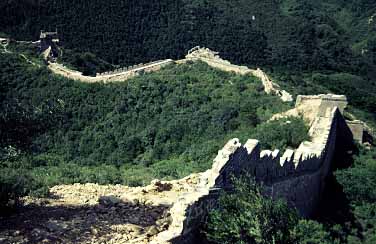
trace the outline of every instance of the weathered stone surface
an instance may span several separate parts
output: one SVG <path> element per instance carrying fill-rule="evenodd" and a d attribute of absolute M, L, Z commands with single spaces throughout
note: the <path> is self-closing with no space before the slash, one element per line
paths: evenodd
<path fill-rule="evenodd" d="M 94 77 L 88 76 L 84 76 L 81 72 L 69 69 L 60 64 L 51 62 L 48 66 L 49 69 L 56 74 L 63 76 L 70 79 L 76 80 L 87 83 L 91 83 L 102 82 L 106 83 L 120 81 L 124 81 L 134 77 L 142 73 L 154 72 L 159 70 L 163 67 L 174 62 L 174 61 L 170 59 L 153 62 L 141 66 L 131 67 L 124 71 L 122 70 L 116 70 L 112 72 L 107 72 L 100 74 L 96 74 L 98 75 Z"/>
<path fill-rule="evenodd" d="M 355 121 L 346 121 L 348 125 L 351 130 L 355 140 L 360 143 L 363 143 L 363 139 L 365 130 L 365 126 L 363 122 L 358 120 L 353 120 Z"/>
<path fill-rule="evenodd" d="M 264 89 L 267 94 L 272 94 L 276 95 L 280 97 L 282 101 L 287 102 L 292 102 L 293 100 L 292 95 L 286 91 L 280 89 L 279 85 L 273 82 L 268 76 L 268 75 L 258 68 L 255 70 L 250 69 L 245 66 L 240 66 L 232 64 L 230 62 L 219 57 L 218 52 L 215 52 L 207 48 L 202 48 L 198 46 L 190 50 L 186 56 L 186 60 L 200 60 L 215 68 L 217 68 L 227 72 L 234 72 L 243 75 L 250 74 L 260 79 L 264 85 Z"/>
<path fill-rule="evenodd" d="M 189 243 L 190 233 L 194 232 L 198 222 L 206 216 L 207 210 L 213 207 L 216 202 L 216 194 L 214 189 L 231 187 L 230 177 L 245 172 L 255 176 L 256 181 L 263 182 L 266 188 L 264 193 L 274 198 L 285 198 L 290 205 L 296 207 L 303 216 L 308 216 L 313 213 L 320 199 L 331 164 L 336 145 L 338 130 L 347 127 L 341 114 L 347 103 L 345 96 L 328 95 L 318 95 L 308 99 L 301 97 L 297 102 L 296 114 L 308 113 L 307 118 L 311 123 L 310 131 L 311 141 L 302 143 L 296 150 L 289 149 L 281 154 L 278 150 L 273 151 L 267 150 L 261 151 L 257 140 L 248 140 L 243 147 L 237 138 L 230 140 L 215 158 L 211 169 L 200 174 L 198 185 L 195 191 L 183 194 L 173 206 L 170 211 L 172 219 L 172 223 L 166 231 L 160 233 L 151 243 Z"/>
<path fill-rule="evenodd" d="M 154 244 L 173 243 L 189 243 L 201 221 L 207 216 L 207 211 L 216 206 L 219 190 L 232 188 L 231 175 L 240 175 L 246 172 L 255 176 L 256 180 L 264 182 L 266 188 L 264 193 L 274 198 L 285 198 L 290 204 L 298 209 L 303 216 L 309 216 L 315 209 L 320 199 L 322 190 L 325 186 L 325 179 L 330 169 L 333 156 L 337 143 L 337 135 L 344 135 L 341 131 L 346 125 L 335 102 L 330 101 L 330 96 L 319 96 L 314 98 L 312 103 L 309 99 L 300 99 L 297 103 L 299 110 L 297 114 L 308 113 L 307 118 L 312 118 L 310 131 L 311 141 L 302 143 L 296 150 L 289 149 L 284 152 L 267 150 L 261 150 L 257 140 L 250 139 L 243 146 L 238 139 L 233 139 L 228 142 L 213 161 L 212 168 L 202 173 L 194 174 L 182 179 L 170 182 L 155 180 L 147 187 L 105 186 L 100 186 L 96 184 L 76 184 L 69 186 L 55 186 L 50 190 L 57 199 L 50 199 L 38 207 L 70 207 L 63 211 L 79 206 L 78 210 L 74 210 L 74 216 L 64 215 L 57 219 L 46 221 L 46 225 L 40 226 L 28 234 L 24 234 L 24 229 L 19 229 L 21 238 L 25 235 L 35 241 L 49 243 L 80 242 L 80 237 L 92 243 L 150 243 Z M 0 233 L 7 241 L 14 240 L 14 236 Z M 344 100 L 335 96 L 334 100 L 344 105 Z M 320 100 L 326 100 L 324 106 Z"/>

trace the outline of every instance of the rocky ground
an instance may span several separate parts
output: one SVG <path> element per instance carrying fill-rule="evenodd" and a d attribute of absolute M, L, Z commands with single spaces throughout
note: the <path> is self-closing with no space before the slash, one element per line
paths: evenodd
<path fill-rule="evenodd" d="M 156 180 L 146 187 L 130 187 L 118 185 L 110 186 L 102 186 L 95 184 L 83 184 L 55 186 L 50 190 L 51 197 L 43 199 L 25 198 L 23 207 L 13 214 L 0 217 L 0 243 L 65 243 L 114 243 L 118 244 L 125 243 L 149 243 L 157 233 L 167 229 L 171 221 L 169 210 L 172 205 L 180 195 L 190 191 L 195 182 L 196 177 L 192 176 L 178 181 L 162 182 Z"/>

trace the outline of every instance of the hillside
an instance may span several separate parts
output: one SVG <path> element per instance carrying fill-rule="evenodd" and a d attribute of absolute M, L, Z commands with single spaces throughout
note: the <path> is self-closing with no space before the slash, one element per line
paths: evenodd
<path fill-rule="evenodd" d="M 199 239 L 211 244 L 234 243 L 339 244 L 376 243 L 376 154 L 372 128 L 376 127 L 376 2 L 372 0 L 240 0 L 230 1 L 194 0 L 157 1 L 97 0 L 72 1 L 64 0 L 7 0 L 0 3 L 0 243 L 128 243 L 170 244 L 171 237 L 190 240 Z M 57 29 L 60 40 L 57 59 L 41 55 L 37 42 L 41 30 L 53 31 Z M 187 51 L 197 45 L 211 48 L 197 48 Z"/>
<path fill-rule="evenodd" d="M 285 65 L 301 69 L 351 69 L 350 65 L 355 61 L 351 51 L 355 50 L 359 54 L 362 49 L 367 50 L 366 55 L 373 63 L 375 23 L 372 18 L 376 11 L 376 4 L 372 0 L 352 1 L 333 0 L 307 1 L 284 0 L 280 1 L 243 0 L 229 1 L 187 1 L 183 0 L 173 1 L 168 0 L 151 3 L 147 1 L 107 1 L 105 5 L 101 0 L 79 1 L 73 2 L 64 0 L 44 1 L 27 1 L 13 0 L 1 2 L 0 31 L 22 40 L 38 39 L 39 30 L 58 30 L 65 47 L 83 52 L 92 52 L 114 64 L 133 64 L 158 59 L 182 57 L 189 48 L 198 45 L 205 46 L 215 50 L 221 50 L 225 58 L 235 62 L 251 65 Z"/>
<path fill-rule="evenodd" d="M 31 187 L 38 193 L 43 193 L 51 186 L 62 183 L 89 182 L 135 185 L 146 184 L 155 178 L 180 178 L 194 172 L 201 171 L 209 167 L 211 159 L 221 145 L 230 138 L 238 136 L 244 137 L 269 130 L 275 125 L 262 125 L 274 114 L 288 109 L 290 105 L 283 102 L 277 97 L 264 94 L 261 82 L 252 76 L 241 76 L 214 69 L 203 63 L 179 64 L 171 65 L 158 72 L 143 75 L 124 82 L 104 84 L 86 84 L 52 75 L 45 67 L 32 66 L 16 54 L 1 54 L 0 72 L 2 81 L 1 128 L 2 165 L 9 170 L 29 170 L 35 186 Z M 282 143 L 278 137 L 271 137 L 267 145 L 276 146 L 294 145 L 301 140 L 298 132 L 297 137 Z M 305 126 L 301 121 L 297 121 L 280 129 L 290 131 L 300 127 L 304 139 Z M 260 124 L 260 131 L 253 129 Z"/>
<path fill-rule="evenodd" d="M 169 58 L 176 59 L 182 58 L 191 47 L 198 45 L 220 51 L 223 58 L 237 64 L 244 64 L 251 67 L 261 66 L 268 67 L 277 79 L 296 90 L 296 94 L 307 94 L 327 92 L 339 93 L 343 90 L 349 98 L 350 104 L 375 114 L 375 100 L 372 95 L 375 91 L 376 73 L 376 23 L 372 17 L 376 12 L 376 3 L 370 0 L 354 1 L 331 0 L 309 1 L 284 0 L 280 1 L 246 0 L 226 1 L 160 1 L 152 3 L 144 1 L 107 1 L 105 5 L 101 0 L 79 1 L 27 1 L 13 0 L 0 2 L 0 31 L 17 39 L 24 40 L 38 40 L 40 30 L 58 30 L 64 50 L 63 61 L 77 68 L 81 71 L 92 74 L 114 68 L 109 64 L 125 66 Z M 331 83 L 341 82 L 340 90 Z"/>
<path fill-rule="evenodd" d="M 181 211 L 180 203 L 198 190 L 197 185 L 207 173 L 194 174 L 178 181 L 165 182 L 153 181 L 152 185 L 140 189 L 118 185 L 100 186 L 93 184 L 60 185 L 62 184 L 86 183 L 138 185 L 147 183 L 154 178 L 172 179 L 208 169 L 217 150 L 230 138 L 237 137 L 244 141 L 249 138 L 258 138 L 262 148 L 275 149 L 297 148 L 300 142 L 308 139 L 307 127 L 301 119 L 296 118 L 268 121 L 273 114 L 285 111 L 292 106 L 288 103 L 283 103 L 278 97 L 265 94 L 261 81 L 251 75 L 239 75 L 215 69 L 200 61 L 169 65 L 157 72 L 146 74 L 121 82 L 88 84 L 63 78 L 54 74 L 27 49 L 13 48 L 7 53 L 1 53 L 1 94 L 3 100 L 1 118 L 1 179 L 2 198 L 8 192 L 12 193 L 11 198 L 28 194 L 32 196 L 23 199 L 25 207 L 14 215 L 1 217 L 0 240 L 21 243 L 36 242 L 43 239 L 47 243 L 88 242 L 148 243 L 175 226 L 172 221 L 179 220 Z M 222 209 L 236 209 L 235 213 L 215 210 L 210 211 L 208 222 L 200 223 L 202 230 L 210 241 L 221 243 L 225 240 L 232 240 L 231 227 L 234 222 L 240 231 L 262 221 L 267 221 L 257 233 L 267 243 L 270 238 L 280 238 L 288 243 L 304 243 L 312 238 L 319 243 L 349 243 L 353 240 L 372 243 L 374 228 L 373 204 L 374 150 L 360 148 L 362 153 L 354 157 L 355 163 L 351 168 L 337 170 L 336 178 L 330 177 L 320 210 L 314 218 L 319 221 L 302 219 L 282 202 L 276 202 L 260 196 L 260 192 L 247 185 L 245 190 L 254 194 L 244 194 L 244 189 L 240 188 L 230 194 L 221 195 L 220 205 Z M 255 222 L 244 222 L 244 216 L 247 212 L 254 218 L 263 217 Z M 216 235 L 217 226 L 223 226 L 222 235 Z M 343 200 L 345 193 L 350 202 Z M 25 225 L 23 221 L 30 221 L 31 225 Z M 30 59 L 40 65 L 30 64 Z M 344 189 L 338 189 L 339 182 Z M 303 151 L 307 144 L 302 143 Z M 223 158 L 221 150 L 218 157 Z M 273 220 L 279 223 L 276 227 Z"/>

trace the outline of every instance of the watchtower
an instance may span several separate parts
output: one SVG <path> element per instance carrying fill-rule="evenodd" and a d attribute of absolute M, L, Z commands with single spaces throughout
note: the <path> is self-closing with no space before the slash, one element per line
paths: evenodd
<path fill-rule="evenodd" d="M 47 32 L 43 30 L 41 30 L 40 37 L 40 52 L 43 53 L 50 49 L 50 51 L 47 56 L 46 58 L 51 59 L 55 59 L 57 58 L 59 53 L 58 51 L 58 47 L 59 41 L 57 29 L 55 32 Z"/>

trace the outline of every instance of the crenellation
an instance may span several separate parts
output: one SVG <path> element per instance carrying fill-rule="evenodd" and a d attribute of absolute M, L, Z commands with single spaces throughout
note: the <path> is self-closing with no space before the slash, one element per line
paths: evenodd
<path fill-rule="evenodd" d="M 264 89 L 267 94 L 272 94 L 276 95 L 280 97 L 282 101 L 287 102 L 292 102 L 293 100 L 292 95 L 285 90 L 281 90 L 279 85 L 271 81 L 271 80 L 259 67 L 255 70 L 249 69 L 248 67 L 231 64 L 230 62 L 221 58 L 218 54 L 218 52 L 215 52 L 207 48 L 202 48 L 198 46 L 191 49 L 186 56 L 186 60 L 191 60 L 193 61 L 200 60 L 215 68 L 217 68 L 227 72 L 234 72 L 243 75 L 251 74 L 252 75 L 259 78 L 262 82 L 264 86 Z"/>
<path fill-rule="evenodd" d="M 278 150 L 261 150 L 258 140 L 250 139 L 243 146 L 237 138 L 229 141 L 215 158 L 211 169 L 200 174 L 200 182 L 195 192 L 185 194 L 173 208 L 172 216 L 174 225 L 168 230 L 157 238 L 155 243 L 164 243 L 163 241 L 175 243 L 180 243 L 181 240 L 189 238 L 189 233 L 193 232 L 199 222 L 205 218 L 207 212 L 215 203 L 218 196 L 218 189 L 232 189 L 231 176 L 237 177 L 245 173 L 255 177 L 255 181 L 264 185 L 262 193 L 275 199 L 282 198 L 286 199 L 289 205 L 297 208 L 302 216 L 310 216 L 315 211 L 325 185 L 325 180 L 330 170 L 335 149 L 337 145 L 336 140 L 339 132 L 337 130 L 347 128 L 340 110 L 335 102 L 331 102 L 330 98 L 334 97 L 338 103 L 346 104 L 342 96 L 329 96 L 319 96 L 319 98 L 330 101 L 326 106 L 330 109 L 330 113 L 320 113 L 319 109 L 316 109 L 316 119 L 312 122 L 310 130 L 311 140 L 302 142 L 296 150 L 288 149 L 282 153 Z M 302 96 L 297 105 L 298 106 L 310 100 Z M 216 189 L 215 194 L 210 189 Z M 311 98 L 318 101 L 317 97 Z"/>
<path fill-rule="evenodd" d="M 55 73 L 66 77 L 71 79 L 78 80 L 89 83 L 102 82 L 106 83 L 111 82 L 120 81 L 124 81 L 134 77 L 144 72 L 152 72 L 160 70 L 163 67 L 175 61 L 168 59 L 165 60 L 157 61 L 147 64 L 143 65 L 142 67 L 134 68 L 128 67 L 126 71 L 120 68 L 113 71 L 109 71 L 97 74 L 95 77 L 88 76 L 84 76 L 81 72 L 75 71 L 65 67 L 63 65 L 56 63 L 49 63 L 48 68 Z"/>
<path fill-rule="evenodd" d="M 293 162 L 294 158 L 295 151 L 291 149 L 286 149 L 286 150 L 283 155 L 280 159 L 280 164 L 282 168 L 286 163 L 287 163 L 291 161 L 291 163 Z"/>

